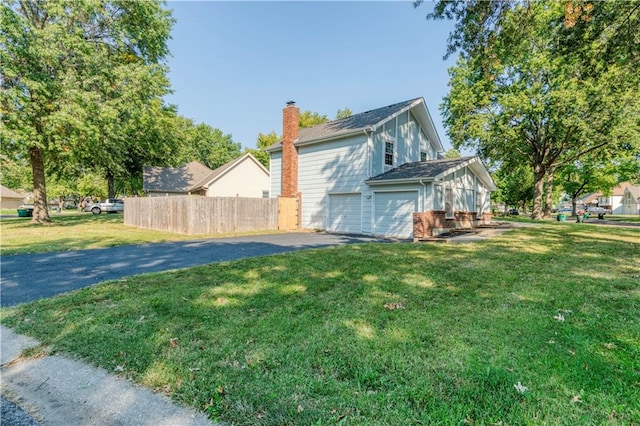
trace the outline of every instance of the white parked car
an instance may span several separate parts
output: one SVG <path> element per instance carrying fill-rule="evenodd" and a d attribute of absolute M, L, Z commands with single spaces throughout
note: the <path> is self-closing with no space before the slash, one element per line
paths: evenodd
<path fill-rule="evenodd" d="M 119 199 L 106 199 L 105 202 L 99 203 L 90 203 L 85 206 L 84 211 L 87 212 L 91 212 L 95 215 L 99 215 L 103 212 L 113 213 L 118 212 L 122 212 L 124 209 L 124 204 L 123 200 Z"/>
<path fill-rule="evenodd" d="M 602 215 L 605 214 L 610 214 L 612 213 L 610 209 L 606 209 L 602 207 L 589 207 L 587 210 L 589 213 Z"/>

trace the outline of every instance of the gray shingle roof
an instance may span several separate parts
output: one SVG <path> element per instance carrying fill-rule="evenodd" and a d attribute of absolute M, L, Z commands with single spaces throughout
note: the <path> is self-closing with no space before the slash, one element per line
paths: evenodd
<path fill-rule="evenodd" d="M 143 171 L 143 191 L 152 191 L 178 193 L 187 193 L 197 184 L 213 172 L 212 170 L 197 161 L 194 161 L 180 167 L 175 168 L 163 167 L 145 167 Z"/>
<path fill-rule="evenodd" d="M 410 100 L 367 111 L 360 113 L 341 119 L 331 121 L 307 128 L 301 128 L 299 131 L 299 136 L 296 143 L 303 143 L 309 141 L 316 140 L 345 135 L 365 130 L 375 125 L 403 109 L 411 106 L 423 98 L 415 98 Z M 276 149 L 282 146 L 282 141 L 267 147 L 267 151 Z"/>
<path fill-rule="evenodd" d="M 0 198 L 13 199 L 23 199 L 24 197 L 16 192 L 4 186 L 0 185 Z"/>
<path fill-rule="evenodd" d="M 184 193 L 196 191 L 203 187 L 246 158 L 249 157 L 259 165 L 258 161 L 249 152 L 213 170 L 196 161 L 191 162 L 184 166 L 176 168 L 160 167 L 145 167 L 143 173 L 143 191 L 179 193 Z"/>
<path fill-rule="evenodd" d="M 414 162 L 406 163 L 402 165 L 377 176 L 370 178 L 367 182 L 385 181 L 392 180 L 423 179 L 435 178 L 449 170 L 454 168 L 473 159 L 475 157 L 461 157 L 463 158 L 434 160 L 423 162 Z"/>

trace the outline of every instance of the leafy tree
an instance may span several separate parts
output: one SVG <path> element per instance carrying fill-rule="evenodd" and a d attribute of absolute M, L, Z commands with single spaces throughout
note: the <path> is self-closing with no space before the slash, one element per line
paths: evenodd
<path fill-rule="evenodd" d="M 596 161 L 591 159 L 583 161 L 578 161 L 564 166 L 559 170 L 560 182 L 563 189 L 571 201 L 572 205 L 572 214 L 576 215 L 576 207 L 577 201 L 580 197 L 589 193 L 600 191 L 609 191 L 618 184 L 618 180 L 616 174 L 616 167 L 613 163 Z"/>
<path fill-rule="evenodd" d="M 461 158 L 461 154 L 460 154 L 459 150 L 455 149 L 456 148 L 451 148 L 444 153 L 444 158 L 451 159 Z"/>
<path fill-rule="evenodd" d="M 268 169 L 269 167 L 269 155 L 265 150 L 270 146 L 281 141 L 281 137 L 274 131 L 266 134 L 260 133 L 258 135 L 255 149 L 249 148 L 245 151 L 249 152 Z"/>
<path fill-rule="evenodd" d="M 508 206 L 512 206 L 520 208 L 525 212 L 532 202 L 533 198 L 533 175 L 528 167 L 524 166 L 520 166 L 516 168 L 512 168 L 504 164 L 492 175 L 499 189 L 492 197 L 498 202 L 502 202 L 505 207 L 505 211 Z"/>
<path fill-rule="evenodd" d="M 32 181 L 30 177 L 30 168 L 27 160 L 20 158 L 10 158 L 5 155 L 0 155 L 0 184 L 8 188 L 15 189 L 21 189 L 27 191 L 32 191 Z"/>
<path fill-rule="evenodd" d="M 266 134 L 259 133 L 256 144 L 256 149 L 249 148 L 245 151 L 252 153 L 267 169 L 269 166 L 269 156 L 265 149 L 270 146 L 281 141 L 283 139 L 274 131 L 271 132 Z M 299 117 L 299 124 L 300 128 L 310 127 L 327 122 L 328 120 L 327 116 L 307 110 L 301 113 Z M 352 111 L 348 108 L 343 109 L 339 109 L 336 114 L 336 119 L 346 118 L 352 115 Z"/>
<path fill-rule="evenodd" d="M 113 0 L 97 2 L 89 1 L 25 1 L 5 0 L 0 7 L 0 72 L 2 123 L 0 135 L 3 152 L 19 154 L 29 159 L 32 171 L 34 192 L 33 222 L 48 222 L 45 170 L 46 164 L 85 160 L 90 157 L 110 164 L 100 164 L 108 174 L 113 165 L 117 170 L 129 147 L 137 143 L 140 134 L 131 139 L 133 122 L 146 114 L 137 110 L 145 106 L 149 96 L 156 97 L 168 89 L 162 81 L 166 72 L 161 64 L 168 51 L 166 44 L 172 22 L 170 15 L 156 0 L 142 1 Z"/>
<path fill-rule="evenodd" d="M 299 113 L 299 124 L 300 128 L 312 127 L 313 126 L 324 123 L 329 121 L 326 115 L 322 115 L 318 113 L 307 110 Z"/>
<path fill-rule="evenodd" d="M 352 111 L 347 107 L 344 109 L 338 109 L 337 113 L 335 118 L 338 119 L 346 118 L 351 116 L 352 115 L 353 115 Z"/>
<path fill-rule="evenodd" d="M 83 173 L 77 180 L 76 185 L 77 192 L 81 200 L 87 197 L 94 197 L 103 198 L 106 194 L 104 191 L 106 187 L 106 180 L 100 175 L 93 172 Z"/>
<path fill-rule="evenodd" d="M 585 157 L 595 155 L 604 147 L 615 142 L 615 133 L 620 129 L 630 127 L 638 104 L 637 43 L 625 43 L 625 37 L 618 37 L 621 21 L 637 21 L 639 12 L 636 6 L 595 3 L 589 10 L 585 2 L 579 19 L 572 26 L 565 23 L 565 9 L 563 4 L 551 1 L 529 2 L 453 2 L 439 1 L 430 19 L 448 18 L 457 20 L 456 28 L 450 36 L 447 55 L 460 50 L 458 62 L 450 71 L 451 89 L 442 106 L 445 124 L 455 147 L 474 147 L 484 156 L 513 166 L 528 165 L 534 172 L 534 193 L 532 218 L 541 219 L 545 182 L 548 215 L 555 169 Z M 600 57 L 599 37 L 606 35 L 618 41 L 605 44 L 618 54 L 624 46 L 630 59 L 615 60 L 615 55 Z M 637 133 L 626 142 L 638 146 Z M 592 24 L 592 16 L 600 19 L 598 24 Z"/>
<path fill-rule="evenodd" d="M 77 179 L 69 180 L 62 178 L 49 178 L 47 185 L 47 194 L 51 199 L 55 199 L 58 206 L 59 211 L 62 211 L 64 207 L 64 201 L 68 198 L 77 198 L 78 191 L 77 190 Z"/>
<path fill-rule="evenodd" d="M 230 134 L 225 134 L 220 130 L 203 123 L 195 125 L 191 120 L 184 118 L 179 118 L 181 128 L 180 133 L 184 139 L 183 145 L 180 152 L 177 156 L 182 164 L 192 161 L 198 161 L 210 168 L 214 169 L 238 157 L 241 153 L 241 144 L 234 142 Z"/>

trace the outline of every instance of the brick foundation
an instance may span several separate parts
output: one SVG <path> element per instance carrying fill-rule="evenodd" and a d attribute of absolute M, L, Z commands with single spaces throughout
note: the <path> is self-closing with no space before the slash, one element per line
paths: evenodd
<path fill-rule="evenodd" d="M 487 224 L 491 222 L 491 213 L 483 213 L 479 220 L 476 212 L 454 212 L 454 218 L 446 218 L 446 211 L 438 210 L 433 211 L 419 212 L 413 213 L 413 223 L 414 239 L 426 238 L 436 236 L 442 233 L 450 231 L 452 229 L 460 229 L 471 228 L 480 224 Z"/>

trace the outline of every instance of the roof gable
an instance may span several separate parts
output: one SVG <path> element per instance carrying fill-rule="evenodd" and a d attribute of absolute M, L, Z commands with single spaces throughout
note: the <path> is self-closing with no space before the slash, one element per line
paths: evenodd
<path fill-rule="evenodd" d="M 636 199 L 640 198 L 640 186 L 636 186 L 630 185 L 625 188 L 624 193 L 630 193 L 634 199 Z"/>
<path fill-rule="evenodd" d="M 295 144 L 301 145 L 334 139 L 375 129 L 395 117 L 408 110 L 412 110 L 419 121 L 422 127 L 426 128 L 438 146 L 439 151 L 444 150 L 423 98 L 419 97 L 413 99 L 355 114 L 348 117 L 319 124 L 315 126 L 300 129 L 298 138 Z M 266 149 L 267 152 L 274 151 L 282 150 L 282 141 L 272 145 Z"/>
<path fill-rule="evenodd" d="M 622 196 L 627 188 L 632 187 L 634 186 L 629 182 L 623 182 L 618 185 L 612 189 L 612 196 Z"/>
<path fill-rule="evenodd" d="M 338 137 L 344 135 L 363 131 L 370 128 L 375 127 L 386 121 L 395 115 L 419 102 L 423 98 L 416 98 L 410 100 L 367 111 L 349 116 L 349 117 L 331 121 L 307 128 L 301 128 L 299 133 L 298 144 L 321 139 Z"/>
<path fill-rule="evenodd" d="M 269 173 L 263 165 L 250 153 L 247 153 L 242 156 L 235 159 L 219 167 L 212 171 L 200 181 L 191 188 L 191 190 L 208 187 L 235 167 L 244 162 L 249 161 L 255 164 L 255 166 L 265 173 L 268 178 Z"/>

